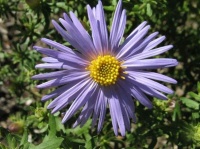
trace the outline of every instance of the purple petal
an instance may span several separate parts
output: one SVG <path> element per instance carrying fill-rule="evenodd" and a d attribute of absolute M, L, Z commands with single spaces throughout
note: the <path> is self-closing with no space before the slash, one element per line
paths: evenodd
<path fill-rule="evenodd" d="M 94 90 L 94 84 L 92 80 L 92 83 L 88 83 L 86 87 L 85 85 L 85 88 L 73 102 L 69 109 L 67 110 L 63 119 L 62 118 L 62 123 L 64 123 L 70 118 L 72 117 L 70 116 L 74 116 L 72 115 L 76 113 L 75 112 L 87 102 Z"/>
<path fill-rule="evenodd" d="M 99 116 L 100 111 L 101 107 L 101 104 L 102 102 L 105 98 L 103 93 L 100 87 L 99 90 L 99 91 L 96 98 L 97 98 L 96 101 L 93 114 L 92 125 L 92 129 L 94 127 L 96 123 Z"/>
<path fill-rule="evenodd" d="M 88 43 L 91 48 L 90 50 L 94 51 L 92 52 L 96 54 L 97 54 L 95 50 L 95 48 L 92 40 L 89 34 L 88 33 L 77 18 L 74 13 L 70 12 L 70 16 L 72 20 L 74 25 L 79 31 L 85 39 L 87 43 Z M 64 18 L 66 18 L 66 16 L 68 15 L 64 14 Z"/>
<path fill-rule="evenodd" d="M 131 76 L 131 74 L 129 75 L 132 77 L 129 77 L 133 79 L 131 79 L 133 83 L 134 82 L 137 82 L 144 85 L 151 87 L 157 90 L 161 91 L 165 93 L 171 94 L 174 92 L 172 90 L 165 86 L 152 80 L 142 77 L 137 77 Z"/>
<path fill-rule="evenodd" d="M 106 112 L 107 100 L 107 98 L 104 98 L 104 100 L 101 100 L 101 109 L 99 118 L 98 127 L 97 131 L 100 132 L 103 126 L 104 121 Z"/>
<path fill-rule="evenodd" d="M 90 54 L 88 55 L 93 54 L 95 53 L 92 53 L 94 48 L 94 46 L 91 40 L 86 34 L 82 33 L 80 33 L 78 29 L 74 26 L 72 22 L 67 21 L 61 18 L 59 20 L 61 23 L 65 28 L 69 34 L 70 34 L 74 41 L 75 40 L 81 47 L 82 53 L 87 53 Z M 66 17 L 66 14 L 65 15 Z"/>
<path fill-rule="evenodd" d="M 132 75 L 133 76 L 138 77 L 136 76 L 143 77 L 155 80 L 166 82 L 176 84 L 177 82 L 176 80 L 167 76 L 157 73 L 153 72 L 149 72 L 145 71 L 136 70 L 134 71 L 127 71 L 127 73 Z"/>
<path fill-rule="evenodd" d="M 131 53 L 130 51 L 127 55 L 126 53 L 126 56 L 123 56 L 123 60 L 125 60 L 130 59 L 128 58 L 138 53 L 140 53 L 144 50 L 145 46 L 147 46 L 148 43 L 158 35 L 158 32 L 156 32 L 149 35 L 149 36 L 144 39 L 138 44 L 137 44 L 133 47 L 132 48 Z"/>
<path fill-rule="evenodd" d="M 63 52 L 74 54 L 76 53 L 71 49 L 61 44 L 51 40 L 49 39 L 43 38 L 40 40 L 48 45 L 53 47 Z"/>
<path fill-rule="evenodd" d="M 80 124 L 81 122 L 81 127 L 84 125 L 91 115 L 93 110 L 94 110 L 94 106 L 96 101 L 93 99 L 97 97 L 98 92 L 97 89 L 88 101 L 84 106 L 81 112 L 81 113 L 76 121 L 73 125 L 73 128 Z"/>
<path fill-rule="evenodd" d="M 111 103 L 114 103 L 110 100 L 112 99 L 108 99 L 110 113 L 112 122 L 112 124 L 114 131 L 115 135 L 118 136 L 118 130 L 117 123 L 117 119 L 115 113 L 114 107 L 112 106 L 115 106 Z"/>
<path fill-rule="evenodd" d="M 101 40 L 100 31 L 99 21 L 96 20 L 92 11 L 91 7 L 88 5 L 87 4 L 87 8 L 88 16 L 92 32 L 93 43 L 94 43 L 96 50 L 98 53 L 98 54 L 102 54 L 103 52 Z"/>
<path fill-rule="evenodd" d="M 56 59 L 51 57 L 46 57 L 42 58 L 43 63 L 44 62 L 51 63 L 55 63 L 60 62 Z"/>
<path fill-rule="evenodd" d="M 131 87 L 127 88 L 125 85 L 121 87 L 124 87 L 122 88 L 126 87 L 126 90 L 130 90 L 128 89 L 131 88 L 133 84 L 133 86 L 136 86 L 145 93 L 151 96 L 159 98 L 165 100 L 168 98 L 163 94 L 152 88 L 147 86 L 147 85 L 139 83 L 133 80 L 135 78 L 126 78 L 126 82 L 127 82 L 126 84 L 132 84 L 131 85 Z M 125 84 L 125 83 L 121 81 L 120 83 L 124 84 Z"/>
<path fill-rule="evenodd" d="M 53 79 L 65 76 L 65 75 L 69 74 L 70 71 L 68 70 L 62 70 L 60 71 L 52 72 L 40 74 L 33 76 L 32 79 L 42 80 L 45 79 Z"/>
<path fill-rule="evenodd" d="M 125 62 L 126 63 L 132 63 L 132 61 L 139 60 L 147 58 L 158 55 L 165 52 L 169 50 L 174 46 L 170 45 L 167 45 L 169 46 L 164 46 L 159 48 L 153 49 L 150 51 L 145 52 L 134 55 L 128 58 Z"/>
<path fill-rule="evenodd" d="M 124 57 L 122 56 L 128 53 L 126 52 L 130 52 L 130 51 L 135 44 L 137 44 L 137 42 L 141 40 L 147 33 L 150 27 L 149 25 L 147 26 L 139 32 L 133 37 L 128 41 L 126 39 L 124 42 L 120 47 L 119 53 L 118 53 L 116 57 L 119 58 Z"/>
<path fill-rule="evenodd" d="M 130 62 L 131 61 L 127 61 L 123 64 L 126 68 L 127 66 L 129 70 L 140 69 L 152 69 L 163 68 L 176 66 L 178 63 L 176 59 L 166 58 L 158 58 L 154 59 L 149 59 L 141 60 L 137 60 Z"/>
<path fill-rule="evenodd" d="M 116 42 L 116 38 L 119 28 L 120 21 L 122 10 L 122 2 L 123 1 L 119 0 L 117 6 L 116 10 L 115 11 L 113 20 L 110 33 L 110 45 L 111 43 L 110 47 L 112 51 L 114 47 L 115 44 L 116 46 L 115 40 Z"/>
<path fill-rule="evenodd" d="M 124 85 L 123 86 L 123 87 L 126 91 L 130 93 L 134 98 L 140 102 L 140 103 L 149 108 L 152 108 L 152 104 L 151 102 L 141 90 L 136 86 L 132 85 L 130 87 L 130 83 L 134 82 L 132 80 L 130 81 L 124 80 L 127 81 L 122 83 L 122 81 L 119 83 Z M 127 86 L 128 84 L 128 87 L 125 87 L 125 85 Z M 130 105 L 130 100 L 129 103 Z M 127 103 L 126 104 L 127 106 Z"/>
<path fill-rule="evenodd" d="M 131 32 L 131 34 L 125 39 L 128 41 L 134 37 L 136 33 L 137 33 L 142 30 L 147 23 L 145 20 L 144 22 L 143 22 Z"/>
<path fill-rule="evenodd" d="M 62 62 L 67 62 L 68 65 L 70 63 L 77 66 L 80 65 L 84 66 L 88 64 L 88 61 L 86 61 L 83 59 L 75 55 L 69 54 L 71 53 L 66 53 L 53 50 L 46 48 L 45 48 L 34 46 L 35 49 L 39 52 L 46 55 L 57 59 Z M 79 63 L 76 62 L 79 61 Z"/>
<path fill-rule="evenodd" d="M 58 62 L 60 63 L 48 63 L 38 64 L 34 67 L 36 68 L 40 68 L 49 69 L 67 69 L 72 67 L 68 67 L 65 65 L 67 67 L 64 67 L 64 63 L 62 62 Z"/>
<path fill-rule="evenodd" d="M 162 42 L 164 39 L 165 41 L 165 36 L 162 36 L 152 41 L 145 47 L 144 51 L 148 51 L 152 49 Z"/>
<path fill-rule="evenodd" d="M 125 28 L 126 22 L 126 12 L 127 11 L 123 10 L 121 16 L 119 26 L 118 32 L 115 38 L 115 41 L 113 43 L 113 48 L 111 48 L 115 51 L 113 52 L 119 52 L 120 48 L 118 48 L 121 40 L 123 36 Z"/>
<path fill-rule="evenodd" d="M 65 88 L 67 89 L 65 90 L 57 97 L 49 104 L 47 108 L 50 109 L 55 108 L 53 107 L 57 107 L 57 108 L 62 106 L 63 104 L 67 104 L 69 103 L 77 97 L 76 95 L 80 93 L 89 82 L 91 80 L 87 79 L 82 79 L 84 80 L 79 81 L 81 80 L 77 80 L 72 82 L 73 84 L 71 85 L 74 85 L 69 88 Z"/>
<path fill-rule="evenodd" d="M 131 96 L 131 94 L 130 87 L 131 89 L 132 85 L 130 85 L 130 82 L 126 82 L 126 83 L 123 81 L 119 81 L 119 86 L 120 84 L 119 88 L 121 89 L 118 89 L 119 93 L 121 99 L 123 99 L 122 101 L 123 103 L 126 107 L 126 109 L 130 117 L 131 118 L 132 118 L 134 122 L 136 122 L 135 111 L 135 106 L 133 100 Z"/>
<path fill-rule="evenodd" d="M 96 10 L 96 14 L 98 14 L 98 18 L 96 17 L 99 22 L 100 28 L 101 38 L 103 51 L 108 50 L 108 35 L 106 23 L 105 19 L 104 12 L 103 8 L 102 3 L 101 1 L 98 1 L 97 9 Z"/>
<path fill-rule="evenodd" d="M 119 99 L 113 95 L 111 99 L 109 99 L 110 109 L 112 110 L 113 114 L 113 115 L 116 119 L 117 125 L 118 125 L 122 136 L 125 136 L 125 127 L 124 120 L 122 114 L 122 112 L 120 104 Z M 118 130 L 115 130 L 115 134 L 117 135 L 116 131 Z M 112 118 L 113 120 L 113 117 Z"/>
<path fill-rule="evenodd" d="M 63 29 L 56 21 L 52 20 L 52 23 L 56 29 L 66 41 L 68 41 L 72 46 L 78 50 L 80 50 L 81 53 L 85 56 L 91 58 L 91 55 L 88 55 L 91 53 L 87 53 L 83 52 L 85 51 L 78 41 L 74 40 L 74 38 Z"/>
<path fill-rule="evenodd" d="M 52 92 L 44 96 L 43 96 L 41 100 L 44 101 L 48 100 L 55 97 L 60 95 L 70 88 L 72 87 L 70 86 L 73 86 L 77 84 L 77 83 L 81 81 L 76 81 L 78 80 L 70 82 L 70 84 L 67 84 L 63 86 L 58 88 Z"/>
<path fill-rule="evenodd" d="M 75 80 L 79 80 L 85 78 L 89 77 L 88 76 L 88 72 L 77 72 L 75 73 L 76 72 L 72 73 L 61 78 L 51 80 L 46 82 L 36 86 L 38 87 L 36 88 L 47 88 L 59 86 L 70 82 Z"/>

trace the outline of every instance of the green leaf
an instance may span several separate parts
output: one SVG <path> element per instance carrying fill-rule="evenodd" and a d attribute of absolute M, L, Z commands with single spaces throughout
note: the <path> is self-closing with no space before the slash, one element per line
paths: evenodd
<path fill-rule="evenodd" d="M 176 103 L 173 113 L 172 118 L 173 121 L 176 121 L 177 115 L 179 119 L 181 116 L 181 112 L 179 103 Z"/>
<path fill-rule="evenodd" d="M 187 107 L 192 108 L 196 110 L 199 110 L 199 103 L 193 100 L 183 97 L 181 98 L 180 98 L 183 104 L 185 104 Z"/>
<path fill-rule="evenodd" d="M 23 145 L 28 142 L 28 134 L 27 129 L 26 129 L 23 134 L 20 144 L 20 146 Z"/>
<path fill-rule="evenodd" d="M 66 11 L 70 10 L 69 9 L 68 5 L 65 4 L 65 2 L 57 2 L 56 5 L 57 7 L 61 8 Z"/>
<path fill-rule="evenodd" d="M 200 95 L 200 82 L 198 82 L 197 85 L 197 90 Z"/>
<path fill-rule="evenodd" d="M 88 133 L 86 134 L 85 135 L 86 140 L 85 144 L 85 148 L 93 148 L 92 143 L 92 138 Z"/>
<path fill-rule="evenodd" d="M 198 119 L 200 117 L 199 112 L 195 112 L 193 113 L 192 114 L 192 118 L 194 119 Z"/>
<path fill-rule="evenodd" d="M 53 136 L 52 137 L 56 135 L 56 123 L 55 118 L 51 113 L 49 116 L 49 128 L 50 126 L 49 136 Z"/>
<path fill-rule="evenodd" d="M 66 134 L 72 133 L 78 135 L 79 136 L 89 133 L 91 123 L 91 119 L 90 119 L 82 126 L 84 127 L 77 126 L 77 127 L 72 129 L 68 129 L 66 130 Z"/>
<path fill-rule="evenodd" d="M 188 94 L 195 99 L 199 101 L 200 101 L 200 95 L 196 94 L 193 92 L 189 92 Z"/>
<path fill-rule="evenodd" d="M 40 144 L 36 146 L 32 145 L 31 147 L 30 145 L 30 149 L 55 149 L 59 147 L 60 147 L 61 144 L 64 139 L 60 137 L 55 137 L 57 136 L 51 137 L 47 136 L 43 139 L 45 140 Z"/>
<path fill-rule="evenodd" d="M 57 131 L 61 131 L 61 129 L 64 133 L 65 129 L 64 126 L 61 122 L 61 119 L 59 117 L 55 117 L 56 127 Z"/>
<path fill-rule="evenodd" d="M 7 147 L 1 143 L 0 144 L 0 149 L 7 149 L 9 148 L 5 148 Z"/>
<path fill-rule="evenodd" d="M 149 4 L 147 4 L 147 14 L 150 18 L 151 17 L 153 12 L 152 13 L 151 5 Z"/>

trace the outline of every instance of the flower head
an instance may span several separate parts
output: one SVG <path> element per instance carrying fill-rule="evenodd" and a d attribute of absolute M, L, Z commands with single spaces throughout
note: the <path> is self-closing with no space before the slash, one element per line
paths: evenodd
<path fill-rule="evenodd" d="M 92 8 L 87 4 L 88 17 L 91 29 L 91 36 L 89 35 L 75 15 L 71 11 L 68 15 L 64 13 L 64 19 L 60 18 L 59 20 L 63 27 L 62 27 L 55 21 L 52 22 L 56 29 L 66 41 L 68 41 L 76 50 L 72 49 L 54 41 L 44 38 L 41 40 L 52 48 L 46 48 L 34 46 L 37 51 L 48 56 L 41 59 L 46 63 L 36 65 L 36 68 L 61 69 L 58 71 L 35 75 L 32 79 L 50 79 L 50 80 L 37 86 L 39 88 L 59 87 L 49 94 L 45 95 L 41 100 L 44 101 L 54 98 L 54 100 L 48 105 L 48 109 L 52 109 L 52 114 L 63 109 L 68 105 L 70 106 L 65 113 L 62 122 L 64 123 L 70 118 L 83 106 L 80 115 L 74 125 L 75 126 L 84 124 L 91 115 L 92 117 L 92 126 L 94 126 L 98 119 L 98 132 L 102 129 L 107 106 L 109 107 L 114 131 L 118 136 L 118 129 L 124 137 L 126 130 L 130 130 L 130 119 L 136 122 L 134 102 L 133 98 L 137 100 L 146 107 L 151 108 L 152 104 L 145 94 L 162 99 L 168 99 L 163 93 L 172 94 L 172 90 L 155 81 L 161 81 L 171 83 L 177 82 L 173 79 L 155 72 L 149 72 L 153 69 L 171 67 L 177 65 L 177 60 L 169 58 L 150 58 L 167 51 L 174 46 L 170 45 L 157 48 L 155 47 L 166 38 L 163 36 L 156 38 L 158 32 L 147 35 L 150 26 L 145 22 L 142 23 L 120 44 L 124 32 L 126 21 L 126 15 L 125 10 L 122 10 L 122 1 L 119 0 L 114 16 L 111 28 L 110 34 L 108 34 L 102 3 L 99 0 L 96 7 Z"/>

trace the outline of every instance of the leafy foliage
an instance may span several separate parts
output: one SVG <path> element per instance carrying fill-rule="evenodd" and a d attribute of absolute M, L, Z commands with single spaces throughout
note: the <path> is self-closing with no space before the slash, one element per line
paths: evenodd
<path fill-rule="evenodd" d="M 51 18 L 56 20 L 65 12 L 73 11 L 81 21 L 85 28 L 89 30 L 89 25 L 87 19 L 85 7 L 87 3 L 93 6 L 98 2 L 91 0 L 27 0 L 0 0 L 0 108 L 0 148 L 5 149 L 59 149 L 78 148 L 82 149 L 87 148 L 124 148 L 128 149 L 137 148 L 172 148 L 177 146 L 179 148 L 200 148 L 200 114 L 199 110 L 200 106 L 200 83 L 196 83 L 200 80 L 200 57 L 199 53 L 200 37 L 200 9 L 200 1 L 194 0 L 162 0 L 158 1 L 154 0 L 123 0 L 124 7 L 127 11 L 127 24 L 125 33 L 125 37 L 139 24 L 146 19 L 152 27 L 151 32 L 158 31 L 167 37 L 166 44 L 172 43 L 175 47 L 167 53 L 162 55 L 162 57 L 174 57 L 179 61 L 179 65 L 175 68 L 160 70 L 159 71 L 172 77 L 178 80 L 178 84 L 173 86 L 175 91 L 174 96 L 169 96 L 167 101 L 161 101 L 157 99 L 153 99 L 154 109 L 146 109 L 136 101 L 137 124 L 132 123 L 132 130 L 123 138 L 119 136 L 115 138 L 112 128 L 109 112 L 107 112 L 106 119 L 102 132 L 98 135 L 95 128 L 91 129 L 91 121 L 89 120 L 83 127 L 71 128 L 76 116 L 63 125 L 61 122 L 62 113 L 57 113 L 51 116 L 50 111 L 46 110 L 47 103 L 40 103 L 41 96 L 49 92 L 45 90 L 40 91 L 35 88 L 36 82 L 31 80 L 31 76 L 43 71 L 34 69 L 36 63 L 40 62 L 41 56 L 32 49 L 32 45 L 41 45 L 40 38 L 44 37 L 52 39 L 69 46 L 54 29 L 51 24 Z M 113 12 L 118 0 L 102 0 L 106 14 L 107 23 L 110 24 Z"/>

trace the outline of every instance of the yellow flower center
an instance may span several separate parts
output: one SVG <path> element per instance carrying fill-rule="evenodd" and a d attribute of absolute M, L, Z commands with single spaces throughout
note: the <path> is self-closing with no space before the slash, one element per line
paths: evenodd
<path fill-rule="evenodd" d="M 121 62 L 120 62 L 114 57 L 110 55 L 105 55 L 103 56 L 98 56 L 96 60 L 91 61 L 91 63 L 88 68 L 90 71 L 90 77 L 95 81 L 101 85 L 106 86 L 113 84 L 115 84 L 119 76 L 121 67 Z M 120 77 L 123 78 L 124 80 L 124 77 Z"/>

